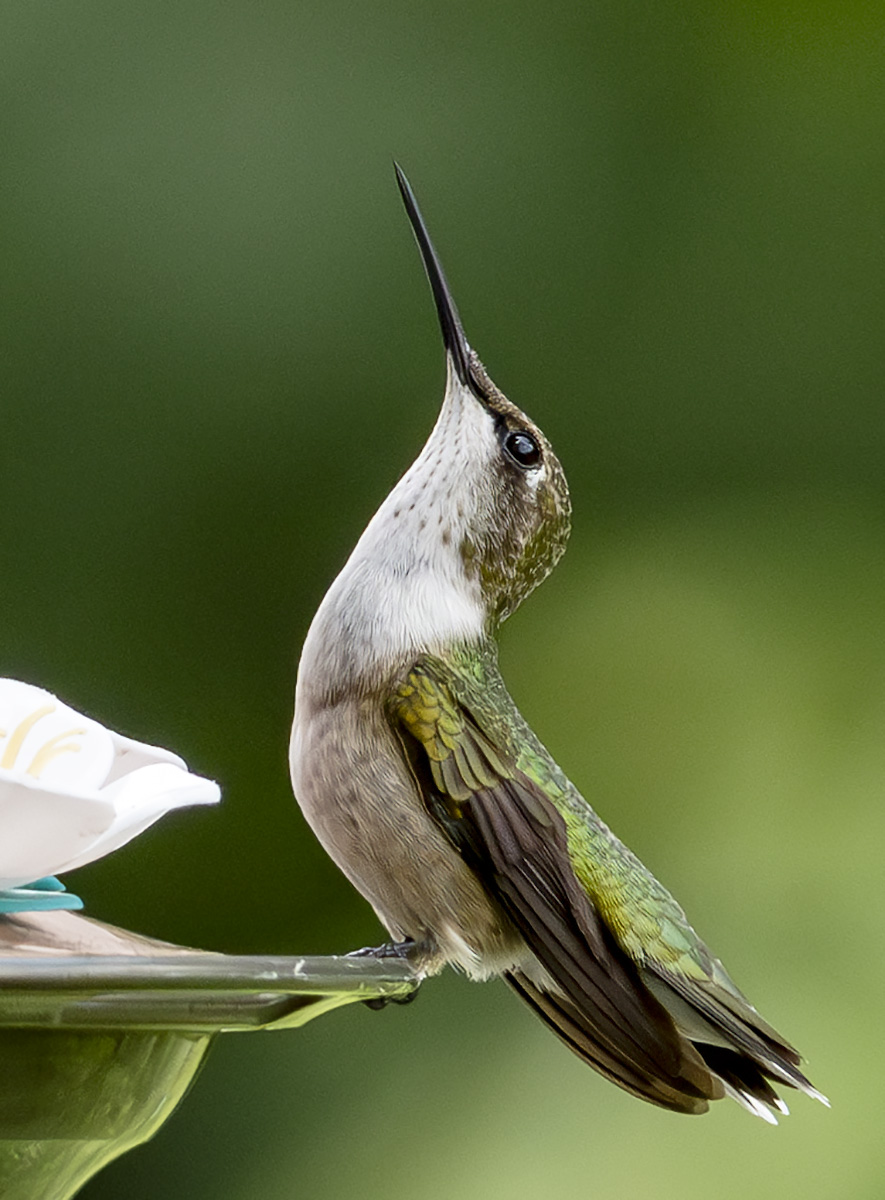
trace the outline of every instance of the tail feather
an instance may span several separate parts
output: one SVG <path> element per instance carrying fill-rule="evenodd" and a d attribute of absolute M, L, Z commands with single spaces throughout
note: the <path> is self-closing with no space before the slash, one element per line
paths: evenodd
<path fill-rule="evenodd" d="M 704 1066 L 688 1043 L 681 1065 L 689 1068 L 681 1075 L 671 1079 L 642 1070 L 635 1061 L 630 1062 L 615 1054 L 600 1041 L 596 1027 L 565 997 L 540 989 L 521 973 L 505 974 L 506 982 L 541 1018 L 575 1054 L 607 1078 L 632 1094 L 658 1106 L 689 1114 L 701 1114 L 708 1110 L 708 1101 L 725 1095 L 723 1086 Z"/>
<path fill-rule="evenodd" d="M 787 1115 L 786 1106 L 769 1082 L 799 1090 L 829 1107 L 829 1101 L 811 1083 L 799 1067 L 801 1060 L 799 1053 L 777 1033 L 730 982 L 728 988 L 716 983 L 705 984 L 676 975 L 656 965 L 643 973 L 645 981 L 682 1030 L 690 1037 L 708 1066 L 725 1084 L 730 1093 L 753 1112 L 769 1120 L 770 1113 L 757 1111 L 759 1103 Z M 684 1014 L 688 1010 L 702 1021 L 702 1029 L 686 1026 Z"/>
<path fill-rule="evenodd" d="M 508 984 L 576 1055 L 608 1079 L 639 1098 L 668 1109 L 687 1114 L 700 1114 L 708 1111 L 709 1101 L 728 1095 L 749 1112 L 771 1124 L 778 1125 L 776 1114 L 789 1115 L 789 1110 L 772 1084 L 799 1089 L 828 1106 L 828 1099 L 816 1090 L 794 1063 L 789 1060 L 796 1052 L 779 1040 L 776 1046 L 766 1037 L 756 1035 L 745 1024 L 729 1046 L 734 1029 L 718 1025 L 717 1045 L 685 1032 L 682 1039 L 685 1049 L 677 1075 L 668 1078 L 662 1070 L 644 1070 L 638 1061 L 622 1056 L 601 1038 L 596 1024 L 569 997 L 540 987 L 519 971 L 504 975 Z M 674 1014 L 677 1029 L 683 1025 Z"/>
<path fill-rule="evenodd" d="M 754 1114 L 771 1123 L 778 1124 L 770 1109 L 788 1116 L 788 1109 L 774 1089 L 760 1066 L 740 1052 L 713 1045 L 697 1044 L 698 1050 L 711 1071 L 722 1080 L 729 1095 Z"/>

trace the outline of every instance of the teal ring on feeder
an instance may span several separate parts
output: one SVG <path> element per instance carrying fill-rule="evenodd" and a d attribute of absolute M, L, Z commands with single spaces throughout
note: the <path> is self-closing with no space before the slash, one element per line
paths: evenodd
<path fill-rule="evenodd" d="M 0 889 L 0 914 L 11 914 L 23 912 L 63 910 L 79 910 L 83 908 L 83 901 L 74 894 L 67 892 L 64 885 L 56 877 L 48 876 L 35 882 L 20 887 L 4 890 Z"/>

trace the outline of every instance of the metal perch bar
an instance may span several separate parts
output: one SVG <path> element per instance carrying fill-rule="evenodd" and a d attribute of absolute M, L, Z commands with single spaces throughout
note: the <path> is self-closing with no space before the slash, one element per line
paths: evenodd
<path fill-rule="evenodd" d="M 66 911 L 0 918 L 0 1194 L 6 1200 L 68 1200 L 105 1164 L 151 1137 L 176 1108 L 196 1074 L 215 1035 L 222 1032 L 291 1028 L 342 1005 L 369 999 L 408 999 L 418 982 L 403 961 L 368 957 L 231 956 L 182 948 L 127 933 Z"/>

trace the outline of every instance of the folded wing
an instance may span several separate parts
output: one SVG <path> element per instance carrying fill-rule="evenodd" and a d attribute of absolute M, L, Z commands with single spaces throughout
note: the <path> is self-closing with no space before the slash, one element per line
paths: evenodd
<path fill-rule="evenodd" d="M 443 665 L 422 658 L 390 701 L 391 722 L 402 740 L 425 805 L 524 939 L 544 970 L 508 975 L 508 983 L 581 1058 L 619 1085 L 650 1102 L 690 1114 L 705 1111 L 709 1100 L 723 1096 L 725 1088 L 644 981 L 638 967 L 619 945 L 574 874 L 569 857 L 564 819 L 538 785 L 517 769 L 511 754 L 490 739 L 456 695 Z"/>

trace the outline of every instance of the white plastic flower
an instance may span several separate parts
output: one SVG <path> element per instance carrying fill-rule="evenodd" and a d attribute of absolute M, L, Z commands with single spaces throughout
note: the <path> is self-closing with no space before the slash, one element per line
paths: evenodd
<path fill-rule="evenodd" d="M 8 889 L 84 865 L 124 845 L 174 807 L 216 803 L 221 795 L 216 783 L 189 773 L 185 763 L 173 753 L 125 738 L 73 710 L 44 689 L 11 679 L 0 678 L 0 889 Z"/>

